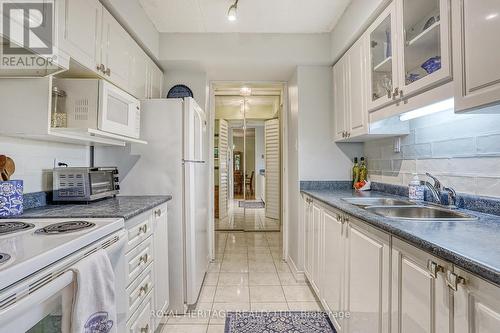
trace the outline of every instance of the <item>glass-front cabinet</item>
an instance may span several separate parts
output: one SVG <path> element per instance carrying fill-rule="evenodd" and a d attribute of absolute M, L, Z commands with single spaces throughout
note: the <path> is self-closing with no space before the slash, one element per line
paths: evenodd
<path fill-rule="evenodd" d="M 369 110 L 380 107 L 391 102 L 393 98 L 393 91 L 397 77 L 397 49 L 394 44 L 396 40 L 395 29 L 396 25 L 395 12 L 395 4 L 391 3 L 366 32 L 369 36 L 367 40 L 369 44 L 369 59 L 370 63 L 368 67 L 370 76 L 369 83 Z"/>
<path fill-rule="evenodd" d="M 432 86 L 441 84 L 451 78 L 450 35 L 450 0 L 394 0 L 367 30 L 368 40 L 366 47 L 370 49 L 368 60 L 368 109 L 372 111 L 416 94 Z"/>
<path fill-rule="evenodd" d="M 402 72 L 400 72 L 399 89 L 403 94 L 410 95 L 424 88 L 441 83 L 451 77 L 450 44 L 450 5 L 449 0 L 397 0 L 397 11 L 401 21 L 399 25 L 403 49 L 401 55 Z"/>

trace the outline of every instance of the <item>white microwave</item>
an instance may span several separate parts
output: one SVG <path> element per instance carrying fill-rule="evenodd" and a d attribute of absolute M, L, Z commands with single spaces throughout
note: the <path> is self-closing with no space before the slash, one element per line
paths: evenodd
<path fill-rule="evenodd" d="M 101 79 L 63 79 L 53 79 L 53 86 L 65 92 L 64 107 L 67 114 L 67 127 L 72 128 L 95 129 L 114 134 L 138 139 L 140 136 L 140 103 L 138 99 L 110 83 Z"/>

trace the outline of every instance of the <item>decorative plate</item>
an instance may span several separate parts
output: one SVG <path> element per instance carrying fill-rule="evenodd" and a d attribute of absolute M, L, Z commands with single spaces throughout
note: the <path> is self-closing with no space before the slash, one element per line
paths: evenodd
<path fill-rule="evenodd" d="M 185 85 L 176 85 L 170 89 L 167 95 L 167 98 L 180 98 L 193 97 L 193 93 L 191 89 Z"/>

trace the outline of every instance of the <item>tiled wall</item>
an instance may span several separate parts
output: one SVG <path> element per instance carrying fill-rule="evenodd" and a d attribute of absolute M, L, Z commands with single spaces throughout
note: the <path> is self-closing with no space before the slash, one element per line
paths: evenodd
<path fill-rule="evenodd" d="M 89 162 L 89 156 L 88 147 L 57 143 L 28 140 L 6 137 L 0 137 L 0 154 L 13 158 L 16 164 L 16 171 L 12 179 L 20 179 L 24 180 L 24 192 L 27 193 L 52 190 L 52 170 L 54 166 L 54 159 L 65 162 L 71 166 L 88 166 Z"/>
<path fill-rule="evenodd" d="M 445 111 L 440 113 L 416 119 L 410 121 L 410 135 L 402 138 L 402 146 L 401 153 L 394 153 L 393 145 L 394 139 L 381 139 L 365 143 L 364 150 L 368 160 L 368 166 L 372 181 L 402 185 L 407 185 L 411 179 L 413 173 L 418 173 L 421 180 L 426 180 L 425 173 L 429 172 L 437 176 L 447 186 L 454 187 L 458 192 L 487 196 L 500 197 L 500 114 L 491 114 L 483 115 L 473 114 L 457 115 L 452 111 Z"/>

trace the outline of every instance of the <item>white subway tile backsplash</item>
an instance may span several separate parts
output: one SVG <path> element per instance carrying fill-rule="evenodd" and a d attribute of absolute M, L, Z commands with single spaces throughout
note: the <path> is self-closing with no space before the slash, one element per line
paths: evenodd
<path fill-rule="evenodd" d="M 16 166 L 16 171 L 13 177 L 15 179 L 22 179 L 24 182 L 24 192 L 27 193 L 52 190 L 52 170 L 54 166 L 54 159 L 67 163 L 71 166 L 89 166 L 89 152 L 88 147 L 82 146 L 58 143 L 29 140 L 7 137 L 0 137 L 0 154 L 6 155 L 14 159 Z"/>
<path fill-rule="evenodd" d="M 417 173 L 422 180 L 428 180 L 424 173 L 429 172 L 439 177 L 445 185 L 453 187 L 460 192 L 481 195 L 500 197 L 500 115 L 496 114 L 479 115 L 471 114 L 457 115 L 450 111 L 415 119 L 410 121 L 411 134 L 402 138 L 402 154 L 393 153 L 393 139 L 381 139 L 365 143 L 364 152 L 367 157 L 372 180 L 386 183 L 407 185 L 411 180 L 413 173 Z"/>

